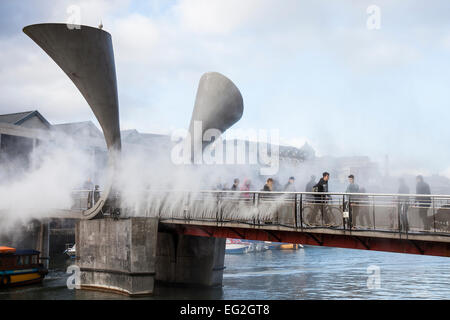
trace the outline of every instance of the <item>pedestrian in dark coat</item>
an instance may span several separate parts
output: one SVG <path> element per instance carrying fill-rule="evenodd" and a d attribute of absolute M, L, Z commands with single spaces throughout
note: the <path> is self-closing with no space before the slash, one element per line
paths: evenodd
<path fill-rule="evenodd" d="M 430 230 L 430 225 L 428 217 L 428 210 L 431 205 L 431 197 L 416 197 L 416 202 L 420 208 L 419 211 L 419 215 L 421 218 L 423 222 L 424 228 L 424 230 Z M 424 194 L 422 195 L 427 195 L 431 194 L 430 187 L 426 182 L 424 182 L 423 176 L 420 175 L 416 177 L 416 194 L 419 195 Z"/>

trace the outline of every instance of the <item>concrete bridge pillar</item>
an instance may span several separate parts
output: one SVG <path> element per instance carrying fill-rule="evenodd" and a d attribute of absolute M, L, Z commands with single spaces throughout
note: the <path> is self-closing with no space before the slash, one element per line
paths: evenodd
<path fill-rule="evenodd" d="M 225 245 L 226 239 L 180 235 L 160 232 L 158 235 L 157 246 L 156 280 L 167 283 L 204 286 L 218 286 L 222 285 L 224 265 Z"/>
<path fill-rule="evenodd" d="M 112 219 L 81 220 L 76 223 L 76 236 L 77 264 L 80 268 L 80 283 L 81 289 L 88 289 L 114 291 L 130 295 L 145 295 L 152 294 L 154 287 L 156 246 L 158 226 L 158 220 L 151 218 Z"/>
<path fill-rule="evenodd" d="M 77 264 L 80 268 L 80 289 L 89 289 L 113 291 L 130 295 L 148 295 L 153 293 L 155 279 L 162 282 L 188 285 L 211 286 L 221 285 L 224 267 L 225 239 L 207 238 L 158 232 L 158 218 L 141 218 L 111 219 L 81 220 L 77 222 L 76 233 Z"/>

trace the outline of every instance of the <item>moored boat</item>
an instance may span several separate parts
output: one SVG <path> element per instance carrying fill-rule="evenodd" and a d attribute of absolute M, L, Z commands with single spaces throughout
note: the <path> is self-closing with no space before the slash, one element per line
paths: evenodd
<path fill-rule="evenodd" d="M 304 247 L 300 244 L 299 244 L 284 243 L 280 245 L 279 249 L 282 250 L 296 250 Z"/>
<path fill-rule="evenodd" d="M 225 253 L 228 254 L 243 254 L 248 252 L 249 250 L 249 245 L 240 241 L 241 240 L 233 239 L 228 239 L 226 240 Z"/>
<path fill-rule="evenodd" d="M 293 250 L 302 249 L 304 245 L 300 244 L 282 243 L 277 242 L 266 242 L 270 250 Z"/>
<path fill-rule="evenodd" d="M 249 246 L 244 244 L 226 244 L 225 253 L 228 254 L 240 254 L 247 253 L 249 249 Z"/>
<path fill-rule="evenodd" d="M 66 254 L 71 258 L 74 259 L 76 255 L 76 244 L 72 245 L 74 246 L 67 246 L 66 250 L 63 252 Z"/>
<path fill-rule="evenodd" d="M 15 248 L 5 247 L 0 247 L 0 288 L 4 288 L 42 282 L 48 271 L 43 265 L 39 263 L 39 258 L 40 252 L 35 250 L 16 250 Z"/>

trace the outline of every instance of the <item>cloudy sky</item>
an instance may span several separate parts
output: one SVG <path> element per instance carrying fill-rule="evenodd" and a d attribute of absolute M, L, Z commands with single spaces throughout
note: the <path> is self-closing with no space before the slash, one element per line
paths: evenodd
<path fill-rule="evenodd" d="M 236 127 L 246 129 L 279 129 L 282 143 L 300 146 L 307 140 L 321 155 L 366 155 L 379 162 L 388 154 L 392 165 L 391 172 L 440 173 L 450 177 L 450 129 L 448 125 L 450 118 L 450 1 L 433 1 L 433 6 L 423 1 L 380 1 L 218 0 L 139 1 L 123 0 L 73 1 L 27 0 L 0 0 L 0 114 L 38 109 L 51 123 L 94 120 L 93 114 L 79 92 L 52 60 L 21 31 L 25 25 L 44 22 L 67 22 L 71 15 L 69 8 L 73 5 L 80 7 L 81 24 L 96 26 L 102 21 L 105 30 L 112 34 L 118 78 L 121 122 L 122 129 L 135 128 L 142 132 L 165 133 L 188 126 L 199 79 L 205 71 L 218 71 L 229 77 L 241 90 L 244 100 L 244 116 Z M 366 11 L 371 4 L 380 8 L 380 29 L 367 28 L 367 20 L 374 17 Z"/>

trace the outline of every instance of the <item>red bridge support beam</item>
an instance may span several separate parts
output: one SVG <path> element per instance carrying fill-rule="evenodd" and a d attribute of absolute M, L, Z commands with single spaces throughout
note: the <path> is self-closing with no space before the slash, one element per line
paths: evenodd
<path fill-rule="evenodd" d="M 309 245 L 333 247 L 353 249 L 368 250 L 425 255 L 450 257 L 450 243 L 442 242 L 422 241 L 403 239 L 395 239 L 371 237 L 352 236 L 351 234 L 345 235 L 322 234 L 303 232 L 295 232 L 271 230 L 253 229 L 224 227 L 185 225 L 178 225 L 176 229 L 178 233 L 195 236 L 223 238 L 232 238 L 254 240 L 279 242 L 288 243 L 296 243 L 305 245 Z"/>

